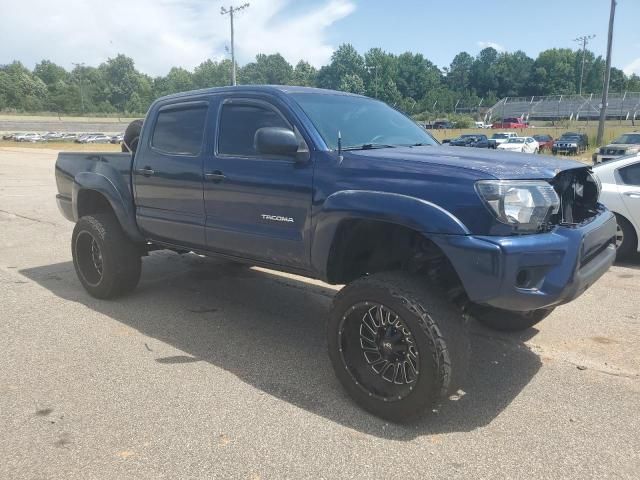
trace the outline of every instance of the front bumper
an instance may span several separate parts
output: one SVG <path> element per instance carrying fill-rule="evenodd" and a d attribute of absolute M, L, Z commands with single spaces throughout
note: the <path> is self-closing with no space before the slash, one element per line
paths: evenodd
<path fill-rule="evenodd" d="M 592 156 L 592 161 L 593 159 L 594 164 L 597 164 L 613 160 L 622 156 L 624 155 L 599 154 L 599 153 Z"/>
<path fill-rule="evenodd" d="M 524 312 L 566 303 L 578 297 L 607 271 L 615 259 L 615 246 L 616 222 L 614 214 L 604 209 L 587 223 L 576 226 L 559 226 L 549 233 L 505 237 L 483 236 L 439 235 L 432 239 L 441 247 L 452 263 L 471 301 L 507 310 Z"/>
<path fill-rule="evenodd" d="M 576 154 L 578 151 L 578 147 L 576 146 L 558 146 L 554 145 L 552 148 L 552 153 Z"/>

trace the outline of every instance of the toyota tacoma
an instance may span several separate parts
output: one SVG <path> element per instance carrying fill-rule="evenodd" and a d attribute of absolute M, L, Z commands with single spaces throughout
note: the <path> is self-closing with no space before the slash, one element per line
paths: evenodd
<path fill-rule="evenodd" d="M 130 153 L 60 153 L 56 164 L 57 202 L 63 216 L 75 223 L 70 248 L 80 284 L 93 296 L 105 300 L 134 291 L 141 275 L 141 258 L 157 248 L 215 256 L 344 285 L 334 298 L 327 325 L 329 358 L 342 385 L 360 406 L 391 421 L 408 421 L 463 388 L 470 350 L 467 323 L 472 317 L 491 328 L 512 331 L 528 329 L 550 314 L 554 308 L 575 299 L 607 271 L 615 257 L 616 218 L 598 202 L 599 185 L 586 165 L 571 161 L 506 152 L 498 156 L 492 150 L 443 147 L 409 117 L 375 99 L 340 92 L 289 86 L 242 86 L 207 89 L 168 96 L 154 101 L 144 120 L 127 129 L 125 143 Z"/>

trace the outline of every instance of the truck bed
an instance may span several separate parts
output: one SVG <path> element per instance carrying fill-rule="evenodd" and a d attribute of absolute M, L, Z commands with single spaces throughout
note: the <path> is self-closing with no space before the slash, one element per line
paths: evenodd
<path fill-rule="evenodd" d="M 66 218 L 72 221 L 76 221 L 72 206 L 74 179 L 81 177 L 83 173 L 93 173 L 104 177 L 113 185 L 123 198 L 132 198 L 132 184 L 131 179 L 132 155 L 127 153 L 81 152 L 61 152 L 58 156 L 55 167 L 55 175 L 58 192 L 57 197 L 60 210 Z"/>

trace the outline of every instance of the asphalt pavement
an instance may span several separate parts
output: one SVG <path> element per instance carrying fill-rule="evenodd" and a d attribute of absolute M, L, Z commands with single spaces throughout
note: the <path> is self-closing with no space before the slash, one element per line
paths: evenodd
<path fill-rule="evenodd" d="M 367 414 L 351 402 L 334 377 L 326 352 L 325 321 L 335 287 L 291 275 L 199 257 L 158 251 L 143 260 L 142 281 L 133 295 L 112 302 L 93 299 L 80 286 L 71 263 L 70 238 L 73 225 L 60 215 L 55 204 L 54 151 L 36 149 L 0 148 L 0 443 L 2 479 L 178 479 L 182 478 L 261 479 L 403 479 L 640 478 L 640 260 L 613 268 L 578 300 L 557 310 L 535 328 L 520 334 L 499 334 L 473 324 L 471 374 L 463 396 L 411 425 L 393 425 Z"/>

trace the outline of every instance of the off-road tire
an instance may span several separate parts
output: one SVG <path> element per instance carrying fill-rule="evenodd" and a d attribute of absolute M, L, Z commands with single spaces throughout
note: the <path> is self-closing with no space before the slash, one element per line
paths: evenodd
<path fill-rule="evenodd" d="M 73 230 L 72 241 L 72 253 L 74 266 L 79 280 L 90 295 L 102 299 L 109 299 L 124 295 L 134 290 L 138 284 L 141 272 L 141 252 L 138 246 L 126 236 L 114 215 L 110 214 L 96 214 L 81 217 Z M 99 250 L 99 255 L 102 273 L 95 268 L 95 263 L 92 258 L 92 242 L 87 248 L 87 242 L 94 241 Z"/>
<path fill-rule="evenodd" d="M 554 308 L 539 309 L 528 312 L 521 312 L 509 311 L 487 306 L 473 305 L 468 310 L 472 317 L 487 327 L 494 330 L 508 332 L 515 332 L 524 331 L 532 327 L 537 324 L 553 312 Z"/>
<path fill-rule="evenodd" d="M 328 327 L 328 344 L 329 356 L 338 379 L 349 394 L 359 406 L 375 415 L 393 422 L 407 422 L 421 415 L 427 410 L 436 408 L 441 402 L 463 386 L 466 376 L 470 352 L 468 329 L 462 312 L 445 299 L 445 295 L 429 283 L 425 278 L 403 272 L 386 272 L 363 277 L 349 284 L 336 295 L 332 306 Z M 366 390 L 364 384 L 359 384 L 347 365 L 342 348 L 361 348 L 360 343 L 346 345 L 341 333 L 348 314 L 357 305 L 365 302 L 373 302 L 384 306 L 396 313 L 410 330 L 417 348 L 419 374 L 410 392 L 400 400 L 378 398 Z"/>
<path fill-rule="evenodd" d="M 622 243 L 617 246 L 616 257 L 617 260 L 623 260 L 630 257 L 637 251 L 638 241 L 637 235 L 632 224 L 623 216 L 616 214 L 616 220 L 623 236 Z"/>
<path fill-rule="evenodd" d="M 143 124 L 143 120 L 138 119 L 133 121 L 128 125 L 126 129 L 123 137 L 123 141 L 121 146 L 122 152 L 127 152 L 131 151 L 132 155 L 136 152 Z"/>

